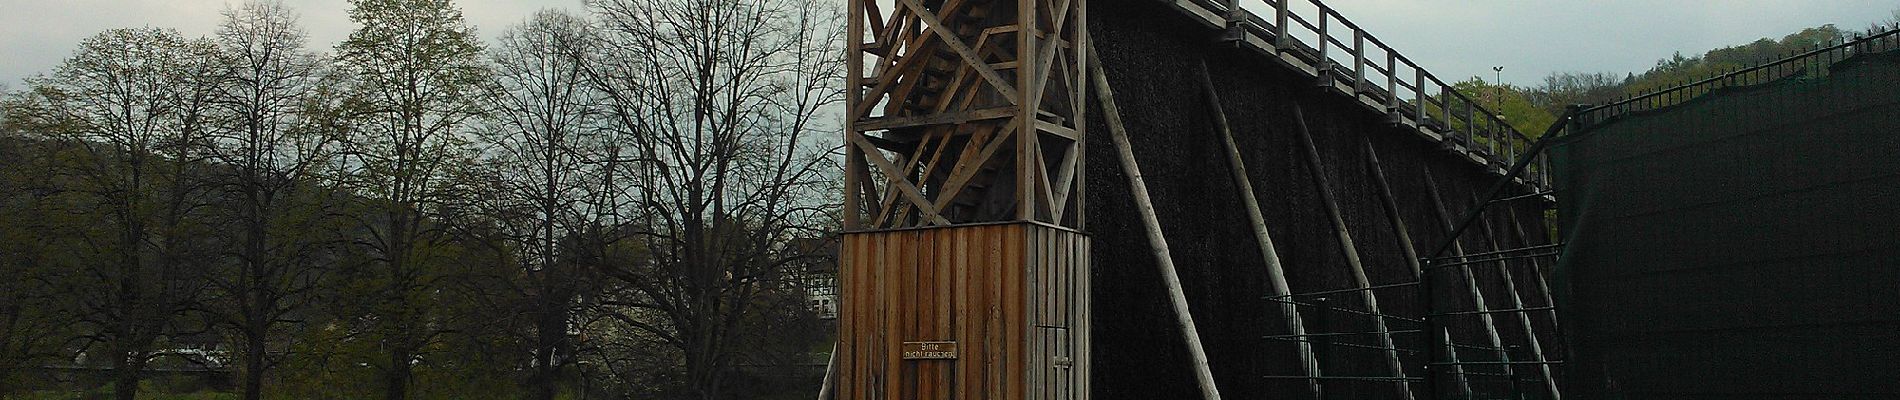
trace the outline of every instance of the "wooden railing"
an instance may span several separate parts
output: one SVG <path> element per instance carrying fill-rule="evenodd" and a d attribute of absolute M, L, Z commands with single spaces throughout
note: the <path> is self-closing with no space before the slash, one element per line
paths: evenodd
<path fill-rule="evenodd" d="M 1792 77 L 1824 77 L 1831 73 L 1830 66 L 1860 54 L 1881 53 L 1900 49 L 1900 27 L 1883 32 L 1861 36 L 1826 46 L 1819 46 L 1809 51 L 1764 64 L 1718 74 L 1709 78 L 1651 91 L 1631 94 L 1622 100 L 1585 109 L 1577 120 L 1583 124 L 1598 124 L 1629 113 L 1663 108 L 1681 104 L 1720 89 L 1751 86 L 1775 82 Z"/>
<path fill-rule="evenodd" d="M 1533 139 L 1513 128 L 1492 111 L 1466 96 L 1319 0 L 1162 0 L 1216 29 L 1226 29 L 1225 39 L 1270 55 L 1318 79 L 1320 85 L 1360 99 L 1368 108 L 1386 113 L 1392 122 L 1416 128 L 1426 138 L 1443 141 L 1445 149 L 1461 155 L 1499 174 L 1532 145 Z M 1550 183 L 1546 162 L 1540 153 L 1521 179 L 1534 190 L 1547 191 Z"/>

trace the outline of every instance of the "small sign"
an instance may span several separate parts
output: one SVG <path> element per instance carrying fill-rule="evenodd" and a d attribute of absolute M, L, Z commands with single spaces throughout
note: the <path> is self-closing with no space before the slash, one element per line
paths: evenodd
<path fill-rule="evenodd" d="M 958 347 L 956 341 L 924 341 L 922 342 L 903 342 L 902 353 L 902 359 L 909 360 L 950 360 L 958 358 Z"/>

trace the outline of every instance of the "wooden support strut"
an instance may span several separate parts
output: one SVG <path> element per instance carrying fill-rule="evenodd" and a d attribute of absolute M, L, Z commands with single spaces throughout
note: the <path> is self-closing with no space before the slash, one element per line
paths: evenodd
<path fill-rule="evenodd" d="M 1285 277 L 1284 269 L 1265 224 L 1263 214 L 1253 190 L 1252 184 L 1224 113 L 1221 102 L 1204 61 L 1200 66 L 1200 77 L 1217 131 L 1221 135 L 1233 179 L 1244 206 L 1267 272 L 1270 295 L 1277 299 L 1283 298 L 1291 300 L 1291 289 Z M 1302 370 L 1310 377 L 1309 386 L 1315 398 L 1324 398 L 1319 378 L 1323 375 L 1311 342 L 1306 340 L 1307 332 L 1297 306 L 1290 301 L 1280 303 L 1281 311 L 1291 335 L 1299 340 L 1295 342 L 1300 352 Z"/>
<path fill-rule="evenodd" d="M 1494 350 L 1499 361 L 1509 361 L 1509 356 L 1505 349 L 1486 301 L 1468 263 L 1457 267 L 1477 311 L 1488 339 Z M 1436 215 L 1448 232 L 1452 232 L 1450 219 L 1434 178 L 1430 175 L 1430 169 L 1425 169 L 1426 183 Z M 1454 257 L 1463 257 L 1466 252 L 1455 236 L 1450 242 L 1450 247 Z M 1510 364 L 1502 364 L 1504 372 L 1515 380 L 1515 373 Z M 1427 310 L 1428 315 L 1436 310 Z"/>
<path fill-rule="evenodd" d="M 836 370 L 838 362 L 838 354 L 839 348 L 838 343 L 834 342 L 826 367 L 826 371 L 822 381 L 817 400 L 833 400 L 834 394 L 834 383 L 836 379 Z"/>
<path fill-rule="evenodd" d="M 1413 242 L 1409 236 L 1409 232 L 1398 207 L 1398 202 L 1391 189 L 1376 151 L 1369 138 L 1364 141 L 1364 147 L 1368 160 L 1368 167 L 1374 179 L 1378 193 L 1391 225 L 1394 230 L 1414 280 L 1422 279 L 1422 267 Z"/>
<path fill-rule="evenodd" d="M 1306 160 L 1326 211 L 1330 219 L 1357 288 L 1368 289 L 1372 287 L 1336 200 L 1330 189 L 1317 149 L 1300 106 L 1295 103 L 1294 108 L 1296 122 L 1305 150 Z M 1372 320 L 1381 345 L 1384 349 L 1390 373 L 1395 377 L 1404 377 L 1404 371 L 1395 345 L 1384 318 L 1375 316 Z M 1372 290 L 1359 290 L 1360 297 L 1367 310 L 1376 315 L 1381 314 L 1376 295 Z M 1396 382 L 1405 400 L 1414 399 L 1409 380 L 1400 380 Z"/>
<path fill-rule="evenodd" d="M 1548 311 L 1548 318 L 1552 321 L 1553 330 L 1561 332 L 1556 310 L 1547 279 L 1544 274 L 1544 269 L 1536 257 L 1528 259 L 1531 264 L 1541 297 L 1546 305 L 1554 308 Z M 1518 236 L 1520 243 L 1526 246 L 1530 245 L 1529 237 L 1524 230 L 1520 220 L 1517 216 L 1516 209 L 1506 208 L 1507 215 Z"/>
<path fill-rule="evenodd" d="M 1472 398 L 1473 396 L 1468 377 L 1465 373 L 1463 365 L 1458 359 L 1455 342 L 1452 339 L 1448 328 L 1441 328 L 1444 350 L 1447 354 L 1448 360 L 1452 363 L 1451 368 L 1459 385 L 1460 393 L 1463 398 Z M 1432 397 L 1436 398 L 1435 392 Z"/>
<path fill-rule="evenodd" d="M 1511 314 L 1517 315 L 1523 332 L 1543 379 L 1545 388 L 1552 399 L 1562 399 L 1561 394 L 1558 390 L 1552 371 L 1530 318 L 1530 311 L 1522 311 L 1527 310 L 1512 274 L 1508 262 L 1500 258 L 1496 263 L 1499 272 L 1509 296 L 1511 310 L 1522 310 Z M 1493 252 L 1503 251 L 1502 247 L 1488 220 L 1479 222 L 1482 230 Z"/>
<path fill-rule="evenodd" d="M 1134 155 L 1100 60 L 1091 46 L 1088 50 L 1089 66 L 1096 94 L 1109 129 L 1111 141 L 1116 148 L 1123 171 L 1127 177 L 1131 192 L 1146 230 L 1154 258 L 1162 276 L 1181 333 L 1189 351 L 1190 363 L 1204 400 L 1217 400 L 1221 398 L 1187 303 L 1181 283 L 1171 258 L 1169 249 Z"/>

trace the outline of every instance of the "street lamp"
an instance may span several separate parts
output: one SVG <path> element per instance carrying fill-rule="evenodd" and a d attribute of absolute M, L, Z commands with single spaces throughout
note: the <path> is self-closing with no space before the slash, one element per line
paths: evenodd
<path fill-rule="evenodd" d="M 1499 120 L 1503 120 L 1502 107 L 1502 92 L 1503 84 L 1501 80 L 1501 72 L 1504 66 L 1492 66 L 1494 73 L 1494 107 L 1493 111 Z"/>

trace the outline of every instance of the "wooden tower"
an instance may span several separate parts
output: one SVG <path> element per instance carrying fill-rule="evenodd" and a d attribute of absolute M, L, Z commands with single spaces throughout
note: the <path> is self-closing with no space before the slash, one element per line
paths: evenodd
<path fill-rule="evenodd" d="M 840 343 L 835 365 L 836 398 L 853 400 L 1088 399 L 1088 238 L 1084 233 L 1083 153 L 1086 68 L 1084 0 L 850 0 L 844 234 L 840 279 Z"/>

